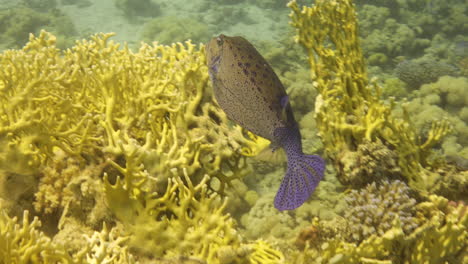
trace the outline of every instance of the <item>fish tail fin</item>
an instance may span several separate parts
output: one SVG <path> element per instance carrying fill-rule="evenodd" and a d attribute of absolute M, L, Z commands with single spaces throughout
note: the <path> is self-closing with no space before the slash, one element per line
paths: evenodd
<path fill-rule="evenodd" d="M 277 209 L 281 211 L 286 210 L 292 210 L 303 204 L 310 196 L 318 185 L 324 174 L 325 166 L 325 162 L 320 156 L 314 155 L 308 155 L 302 154 L 288 160 L 288 165 L 285 177 L 283 179 L 279 189 L 275 197 L 274 204 Z"/>

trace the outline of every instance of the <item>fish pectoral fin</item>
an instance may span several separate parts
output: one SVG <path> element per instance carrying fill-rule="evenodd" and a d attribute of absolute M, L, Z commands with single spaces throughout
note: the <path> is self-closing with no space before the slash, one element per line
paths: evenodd
<path fill-rule="evenodd" d="M 287 111 L 289 104 L 289 97 L 288 95 L 284 95 L 284 96 L 280 98 L 281 114 L 281 116 L 282 120 L 287 120 Z"/>
<path fill-rule="evenodd" d="M 254 159 L 262 161 L 269 162 L 275 164 L 281 164 L 285 162 L 286 162 L 286 155 L 284 151 L 278 146 L 275 147 L 272 143 L 270 146 L 263 149 L 254 157 Z"/>

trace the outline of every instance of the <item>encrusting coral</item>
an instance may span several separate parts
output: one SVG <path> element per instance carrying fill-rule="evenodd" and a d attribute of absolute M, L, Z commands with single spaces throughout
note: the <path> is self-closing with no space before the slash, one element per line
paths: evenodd
<path fill-rule="evenodd" d="M 344 151 L 356 151 L 359 146 L 365 142 L 375 142 L 380 140 L 383 147 L 395 152 L 402 176 L 406 179 L 411 187 L 425 193 L 431 190 L 441 179 L 440 175 L 430 170 L 431 163 L 428 158 L 432 152 L 431 148 L 445 135 L 450 131 L 450 125 L 445 121 L 434 122 L 432 128 L 428 133 L 427 139 L 423 140 L 410 124 L 409 117 L 397 118 L 392 114 L 392 104 L 387 105 L 380 99 L 381 89 L 375 81 L 369 82 L 357 32 L 357 21 L 354 6 L 350 0 L 337 0 L 335 1 L 316 1 L 312 7 L 305 7 L 301 10 L 295 1 L 291 1 L 289 5 L 293 11 L 291 15 L 293 26 L 297 28 L 297 41 L 305 47 L 308 54 L 312 74 L 313 84 L 319 93 L 315 106 L 317 126 L 328 156 L 335 164 L 338 169 L 347 167 L 340 158 L 339 154 Z M 345 172 L 338 170 L 338 176 L 341 180 Z"/>

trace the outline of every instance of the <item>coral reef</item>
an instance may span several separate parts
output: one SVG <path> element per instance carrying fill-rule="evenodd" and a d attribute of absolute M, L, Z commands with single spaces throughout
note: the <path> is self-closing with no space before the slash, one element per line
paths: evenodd
<path fill-rule="evenodd" d="M 152 17 L 157 16 L 160 12 L 159 7 L 156 3 L 151 0 L 132 0 L 134 1 L 126 0 L 114 0 L 114 5 L 123 12 L 126 17 L 130 19 L 133 19 L 138 16 L 147 16 Z"/>
<path fill-rule="evenodd" d="M 373 234 L 366 238 L 361 243 L 347 242 L 340 237 L 329 239 L 320 246 L 318 250 L 306 250 L 293 258 L 294 263 L 446 263 L 465 263 L 467 259 L 465 252 L 467 244 L 466 240 L 467 236 L 468 218 L 466 213 L 467 207 L 463 204 L 449 203 L 447 199 L 439 196 L 431 195 L 428 201 L 416 205 L 415 209 L 422 222 L 416 229 L 409 234 L 405 234 L 404 228 L 397 218 L 393 223 L 393 226 L 381 235 Z"/>
<path fill-rule="evenodd" d="M 57 7 L 57 0 L 21 0 L 21 3 L 30 8 L 40 11 L 47 11 L 53 9 Z"/>
<path fill-rule="evenodd" d="M 394 78 L 388 78 L 384 80 L 382 90 L 382 96 L 385 98 L 389 98 L 402 99 L 408 96 L 408 94 L 405 83 L 397 78 L 393 77 Z"/>
<path fill-rule="evenodd" d="M 344 218 L 336 217 L 331 220 L 322 220 L 317 217 L 314 217 L 311 224 L 300 231 L 294 243 L 294 244 L 300 251 L 305 252 L 318 252 L 323 244 L 331 239 L 345 239 L 344 235 L 346 234 L 347 222 Z"/>
<path fill-rule="evenodd" d="M 30 221 L 28 211 L 24 211 L 22 218 L 22 223 L 18 223 L 18 217 L 10 218 L 4 210 L 1 210 L 0 217 L 0 261 L 3 263 L 42 263 L 46 264 L 57 263 L 99 263 L 118 264 L 137 263 L 125 245 L 127 238 L 120 236 L 116 229 L 108 229 L 105 224 L 100 232 L 95 232 L 90 236 L 81 234 L 81 239 L 86 241 L 85 246 L 71 255 L 67 249 L 67 244 L 58 243 L 54 242 L 42 232 L 39 229 L 41 223 L 37 217 Z"/>
<path fill-rule="evenodd" d="M 424 85 L 418 90 L 414 91 L 411 95 L 411 100 L 407 102 L 406 109 L 410 115 L 414 117 L 413 125 L 419 130 L 427 132 L 430 128 L 430 122 L 435 119 L 446 118 L 452 125 L 454 132 L 440 143 L 445 155 L 456 155 L 468 158 L 468 128 L 467 124 L 466 107 L 468 103 L 468 99 L 466 95 L 468 90 L 468 82 L 466 78 L 462 77 L 455 78 L 455 77 L 446 76 L 440 78 L 437 82 Z"/>
<path fill-rule="evenodd" d="M 429 83 L 435 82 L 442 76 L 448 75 L 453 76 L 458 76 L 458 70 L 454 67 L 446 63 L 425 59 L 421 60 L 407 60 L 400 63 L 396 66 L 395 71 L 397 77 L 408 85 L 408 88 L 412 89 L 412 90 L 420 88 L 421 85 Z"/>
<path fill-rule="evenodd" d="M 462 0 L 452 0 L 443 2 L 419 0 L 409 1 L 356 1 L 359 20 L 361 25 L 359 34 L 362 39 L 363 52 L 369 64 L 378 66 L 387 71 L 392 69 L 401 58 L 411 59 L 423 56 L 432 60 L 441 60 L 449 64 L 453 64 L 457 62 L 454 43 L 465 38 L 467 27 L 465 22 L 467 18 L 466 5 Z"/>
<path fill-rule="evenodd" d="M 230 127 L 223 112 L 218 110 L 208 89 L 203 46 L 197 47 L 189 42 L 168 46 L 144 44 L 136 54 L 110 41 L 111 34 L 99 34 L 77 43 L 73 48 L 62 52 L 56 46 L 56 37 L 44 31 L 37 37 L 31 35 L 29 43 L 21 50 L 8 50 L 0 55 L 1 70 L 0 75 L 0 142 L 4 147 L 0 153 L 0 164 L 10 164 L 2 167 L 2 190 L 15 186 L 21 190 L 25 188 L 35 197 L 24 202 L 24 192 L 16 191 L 14 197 L 2 196 L 1 209 L 17 214 L 31 208 L 46 220 L 43 228 L 51 238 L 45 237 L 44 246 L 73 243 L 63 258 L 70 259 L 69 263 L 132 263 L 132 257 L 127 254 L 126 247 L 148 259 L 172 260 L 190 258 L 209 263 L 280 263 L 284 256 L 265 242 L 243 242 L 236 230 L 234 220 L 224 212 L 227 204 L 225 198 L 234 181 L 242 178 L 249 170 L 243 154 L 257 152 L 258 141 L 238 128 Z M 80 232 L 88 235 L 86 240 L 76 244 Z M 120 227 L 118 234 L 108 230 L 106 226 Z M 38 245 L 28 243 L 33 250 Z M 16 235 L 14 230 L 5 233 Z M 28 177 L 36 180 L 28 183 Z"/>
<path fill-rule="evenodd" d="M 296 113 L 298 113 L 298 119 L 299 119 L 306 114 L 311 112 L 314 104 L 314 100 L 316 96 L 316 92 L 312 85 L 308 80 L 309 74 L 309 70 L 304 68 L 300 68 L 294 71 L 289 71 L 285 72 L 281 79 L 283 84 L 287 87 L 287 92 L 290 99 L 293 107 Z M 289 68 L 293 68 L 292 66 Z"/>
<path fill-rule="evenodd" d="M 380 139 L 383 145 L 394 150 L 398 157 L 398 165 L 401 169 L 401 174 L 409 183 L 411 187 L 426 194 L 440 180 L 440 176 L 428 169 L 430 162 L 428 158 L 432 152 L 432 147 L 445 135 L 450 131 L 450 125 L 444 121 L 434 122 L 425 141 L 421 140 L 414 129 L 410 124 L 409 117 L 397 118 L 392 113 L 392 104 L 388 105 L 380 99 L 381 89 L 377 83 L 368 79 L 357 33 L 357 22 L 353 5 L 350 1 L 334 1 L 332 5 L 319 0 L 313 7 L 304 7 L 301 11 L 296 2 L 292 1 L 289 5 L 292 9 L 292 23 L 297 29 L 297 41 L 305 47 L 309 57 L 309 62 L 311 66 L 313 83 L 319 94 L 315 106 L 315 110 L 319 134 L 323 141 L 327 154 L 340 169 L 339 153 L 349 150 L 354 151 L 365 142 L 375 142 Z M 338 171 L 339 179 L 344 172 Z M 338 19 L 344 23 L 333 23 Z"/>
<path fill-rule="evenodd" d="M 20 48 L 28 37 L 20 32 L 38 32 L 37 24 L 50 26 L 60 37 L 44 32 L 32 37 L 23 49 L 2 52 L 0 59 L 0 263 L 137 263 L 173 264 L 188 263 L 249 263 L 253 264 L 296 263 L 464 263 L 467 235 L 466 196 L 467 192 L 466 103 L 466 78 L 443 77 L 408 93 L 400 79 L 384 80 L 384 91 L 377 81 L 368 77 L 363 55 L 368 56 L 368 62 L 386 69 L 396 61 L 415 57 L 427 47 L 428 58 L 446 63 L 453 59 L 449 50 L 458 43 L 447 44 L 450 40 L 464 41 L 453 29 L 462 26 L 463 9 L 457 4 L 434 3 L 434 9 L 454 16 L 436 21 L 418 15 L 410 24 L 396 18 L 411 16 L 414 10 L 428 7 L 422 0 L 367 2 L 359 12 L 365 37 L 363 53 L 358 42 L 355 13 L 350 0 L 317 0 L 313 7 L 301 9 L 291 1 L 293 24 L 300 28 L 298 41 L 305 46 L 309 56 L 300 56 L 300 47 L 293 48 L 287 32 L 277 41 L 261 42 L 266 57 L 275 64 L 300 115 L 300 125 L 304 130 L 304 149 L 324 150 L 333 163 L 311 200 L 295 211 L 278 213 L 273 207 L 271 189 L 276 189 L 283 172 L 282 166 L 268 161 L 247 161 L 246 156 L 256 156 L 268 145 L 267 141 L 230 124 L 213 99 L 209 85 L 203 45 L 194 45 L 190 42 L 162 45 L 156 42 L 133 51 L 110 40 L 111 34 L 98 34 L 66 50 L 61 50 L 63 37 L 73 33 L 65 17 L 54 9 L 42 14 L 22 6 L 14 12 L 2 11 L 0 17 L 9 47 Z M 206 19 L 195 16 L 183 20 L 162 18 L 148 23 L 147 40 L 168 43 L 191 38 L 198 42 L 204 42 L 212 29 L 235 32 L 225 17 L 235 18 L 243 26 L 255 23 L 252 11 L 230 0 L 228 5 L 216 5 Z M 127 18 L 145 20 L 154 14 L 147 5 L 142 11 L 127 4 L 131 1 L 119 1 Z M 256 4 L 265 8 L 278 8 L 282 3 L 265 0 Z M 307 80 L 305 61 L 312 66 L 313 83 Z M 57 1 L 25 1 L 40 9 L 45 4 Z M 359 191 L 344 191 L 348 186 L 361 187 L 370 182 L 376 182 Z M 411 100 L 403 105 L 397 104 L 394 99 L 409 96 Z M 196 27 L 194 34 L 183 34 L 188 24 Z M 436 37 L 432 25 L 445 25 Z M 196 25 L 193 21 L 210 21 L 217 25 Z M 447 159 L 431 149 L 441 147 Z M 179 24 L 174 31 L 168 30 L 175 20 Z M 457 59 L 462 65 L 464 53 L 458 52 Z M 245 177 L 251 165 L 255 166 L 255 172 Z M 454 134 L 442 139 L 452 126 Z M 274 17 L 282 11 L 276 10 L 267 14 Z M 210 4 L 206 1 L 199 9 L 208 9 Z M 438 121 L 446 116 L 451 125 Z M 64 0 L 62 4 L 85 2 Z M 324 143 L 315 137 L 317 129 Z M 153 1 L 139 1 L 143 6 Z M 381 93 L 389 100 L 380 100 Z M 310 111 L 315 103 L 317 112 Z"/>
<path fill-rule="evenodd" d="M 463 77 L 455 78 L 457 77 L 444 76 L 438 80 L 426 85 L 422 86 L 416 96 L 423 98 L 423 101 L 428 103 L 437 105 L 449 113 L 461 117 L 466 123 L 468 120 L 463 114 L 463 113 L 468 105 L 468 79 Z"/>
<path fill-rule="evenodd" d="M 160 17 L 152 19 L 144 25 L 141 39 L 146 42 L 150 43 L 157 40 L 159 43 L 168 44 L 175 42 L 184 41 L 190 38 L 195 43 L 203 43 L 211 36 L 206 25 L 197 21 L 197 20 L 189 18 L 183 18 L 172 16 L 168 16 L 164 17 Z"/>
<path fill-rule="evenodd" d="M 63 247 L 59 247 L 53 244 L 50 239 L 37 229 L 41 224 L 38 218 L 36 216 L 30 223 L 29 216 L 29 212 L 26 210 L 22 216 L 22 223 L 18 223 L 18 217 L 10 218 L 4 210 L 1 210 L 0 215 L 0 261 L 3 263 L 32 263 L 32 260 L 41 261 L 37 263 L 57 263 L 63 260 L 67 260 L 69 257 Z"/>
<path fill-rule="evenodd" d="M 416 200 L 410 196 L 410 190 L 407 185 L 403 182 L 397 180 L 392 182 L 383 181 L 377 184 L 374 182 L 359 191 L 353 189 L 345 198 L 348 206 L 344 216 L 348 221 L 350 236 L 351 241 L 359 243 L 373 234 L 381 236 L 392 227 L 393 222 L 398 219 L 405 234 L 411 233 L 418 225 L 415 208 Z"/>
<path fill-rule="evenodd" d="M 339 176 L 340 181 L 345 184 L 358 188 L 374 181 L 379 181 L 387 179 L 396 179 L 401 178 L 402 174 L 401 170 L 398 165 L 398 154 L 390 149 L 379 140 L 374 141 L 376 142 L 365 141 L 357 147 L 357 151 L 347 150 L 345 149 L 338 154 L 338 162 L 339 170 L 342 172 Z"/>
<path fill-rule="evenodd" d="M 0 135 L 8 137 L 9 141 L 19 146 L 24 140 L 31 138 L 30 144 L 24 147 L 34 153 L 34 159 L 42 164 L 53 157 L 53 150 L 56 146 L 69 155 L 83 158 L 89 163 L 93 161 L 99 163 L 104 156 L 116 163 L 125 162 L 122 149 L 116 143 L 123 140 L 134 148 L 146 151 L 142 161 L 151 175 L 158 175 L 157 182 L 164 182 L 171 170 L 180 168 L 183 163 L 195 184 L 207 173 L 211 176 L 211 189 L 222 193 L 229 180 L 240 177 L 247 170 L 239 151 L 249 143 L 241 131 L 229 129 L 224 113 L 218 111 L 204 91 L 207 86 L 207 76 L 203 59 L 199 58 L 201 51 L 195 51 L 191 43 L 186 48 L 181 44 L 170 47 L 160 46 L 143 46 L 138 55 L 134 55 L 127 49 L 119 50 L 119 45 L 106 42 L 111 35 L 95 36 L 92 41 L 85 41 L 68 51 L 61 57 L 53 36 L 44 33 L 38 38 L 33 38 L 23 51 L 6 51 L 0 59 L 5 66 L 2 71 L 0 87 L 5 91 L 0 99 L 3 104 Z M 122 62 L 128 62 L 140 72 L 136 72 L 131 68 L 121 68 Z M 171 67 L 177 67 L 179 71 L 170 71 Z M 187 90 L 178 90 L 185 86 Z M 183 55 L 186 60 L 179 60 Z"/>
<path fill-rule="evenodd" d="M 0 11 L 0 50 L 11 48 L 18 48 L 23 46 L 28 40 L 30 33 L 38 34 L 41 29 L 45 29 L 52 32 L 60 37 L 60 41 L 57 43 L 59 48 L 70 47 L 76 36 L 76 30 L 74 25 L 70 18 L 57 9 L 47 9 L 47 13 L 43 12 L 39 12 L 31 8 L 19 6 L 3 10 Z M 35 1 L 39 3 L 40 1 Z"/>

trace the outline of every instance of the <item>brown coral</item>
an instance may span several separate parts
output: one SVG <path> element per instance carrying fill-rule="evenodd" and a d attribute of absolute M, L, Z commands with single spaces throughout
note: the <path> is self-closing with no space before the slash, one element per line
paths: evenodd
<path fill-rule="evenodd" d="M 349 240 L 356 242 L 360 242 L 364 240 L 372 234 L 382 235 L 388 230 L 393 227 L 394 221 L 398 219 L 404 231 L 408 234 L 418 226 L 415 208 L 416 200 L 411 197 L 409 187 L 403 182 L 397 180 L 392 182 L 384 181 L 378 184 L 374 183 L 367 185 L 367 187 L 359 191 L 353 190 L 350 193 L 345 199 L 349 207 L 345 214 L 345 218 L 349 220 L 350 235 Z"/>
<path fill-rule="evenodd" d="M 350 185 L 354 187 L 362 187 L 367 184 L 372 182 L 390 178 L 401 178 L 401 171 L 398 165 L 398 155 L 386 146 L 379 140 L 372 142 L 367 140 L 358 146 L 356 151 L 344 150 L 337 155 L 337 169 L 341 172 L 336 175 L 342 183 Z"/>

